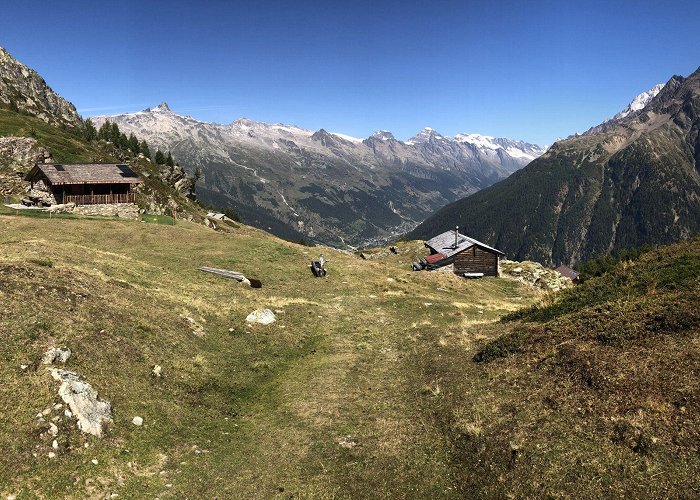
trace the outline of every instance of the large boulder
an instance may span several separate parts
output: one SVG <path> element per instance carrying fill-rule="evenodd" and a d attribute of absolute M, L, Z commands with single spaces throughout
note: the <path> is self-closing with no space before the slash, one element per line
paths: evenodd
<path fill-rule="evenodd" d="M 246 318 L 246 322 L 267 325 L 275 322 L 276 318 L 275 314 L 270 309 L 264 308 L 266 309 L 257 309 L 249 314 Z"/>

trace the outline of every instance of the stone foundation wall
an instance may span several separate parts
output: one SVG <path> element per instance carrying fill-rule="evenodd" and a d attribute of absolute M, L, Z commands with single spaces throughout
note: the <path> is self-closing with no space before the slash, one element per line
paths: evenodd
<path fill-rule="evenodd" d="M 139 215 L 139 210 L 136 204 L 130 203 L 108 204 L 82 205 L 75 205 L 71 203 L 63 205 L 55 205 L 49 208 L 50 211 L 57 213 L 72 213 L 82 215 L 96 216 L 115 217 L 133 219 L 137 219 Z"/>

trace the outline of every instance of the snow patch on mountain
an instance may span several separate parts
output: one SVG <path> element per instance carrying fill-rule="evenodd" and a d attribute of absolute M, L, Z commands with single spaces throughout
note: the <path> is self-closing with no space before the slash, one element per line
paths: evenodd
<path fill-rule="evenodd" d="M 607 121 L 622 119 L 630 114 L 640 110 L 647 106 L 651 101 L 663 88 L 666 85 L 662 83 L 656 85 L 651 89 L 636 96 L 628 105 L 624 110 L 618 113 Z"/>
<path fill-rule="evenodd" d="M 330 134 L 340 138 L 356 144 L 359 144 L 363 142 L 363 139 L 344 134 L 335 132 L 330 132 Z"/>

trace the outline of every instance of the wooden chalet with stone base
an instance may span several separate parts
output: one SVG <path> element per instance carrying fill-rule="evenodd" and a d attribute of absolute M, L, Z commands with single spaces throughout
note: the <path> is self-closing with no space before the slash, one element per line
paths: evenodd
<path fill-rule="evenodd" d="M 425 258 L 427 270 L 437 269 L 452 264 L 455 274 L 466 277 L 499 276 L 499 259 L 506 254 L 470 237 L 460 234 L 457 229 L 443 233 L 425 242 L 425 246 L 430 249 L 431 254 Z"/>
<path fill-rule="evenodd" d="M 31 183 L 30 198 L 38 198 L 45 204 L 61 204 L 72 203 L 80 205 L 130 203 L 135 203 L 134 187 L 142 182 L 138 175 L 126 164 L 50 164 L 36 164 L 23 179 Z"/>

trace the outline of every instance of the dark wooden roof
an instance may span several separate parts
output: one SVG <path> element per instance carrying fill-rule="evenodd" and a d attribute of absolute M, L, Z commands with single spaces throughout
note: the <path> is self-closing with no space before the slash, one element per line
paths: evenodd
<path fill-rule="evenodd" d="M 502 256 L 506 254 L 479 241 L 461 234 L 457 232 L 457 244 L 455 244 L 455 230 L 450 230 L 436 236 L 425 242 L 425 245 L 437 252 L 443 254 L 448 257 L 458 254 L 470 247 L 475 246 L 492 253 L 495 253 Z"/>
<path fill-rule="evenodd" d="M 572 281 L 577 279 L 579 275 L 579 273 L 573 269 L 569 267 L 564 265 L 561 265 L 554 270 L 558 272 L 559 273 L 564 277 L 571 279 Z"/>
<path fill-rule="evenodd" d="M 40 171 L 47 178 L 52 185 L 83 184 L 136 184 L 141 183 L 141 180 L 135 172 L 126 164 L 36 164 L 34 168 L 25 176 L 25 180 L 32 180 Z"/>

